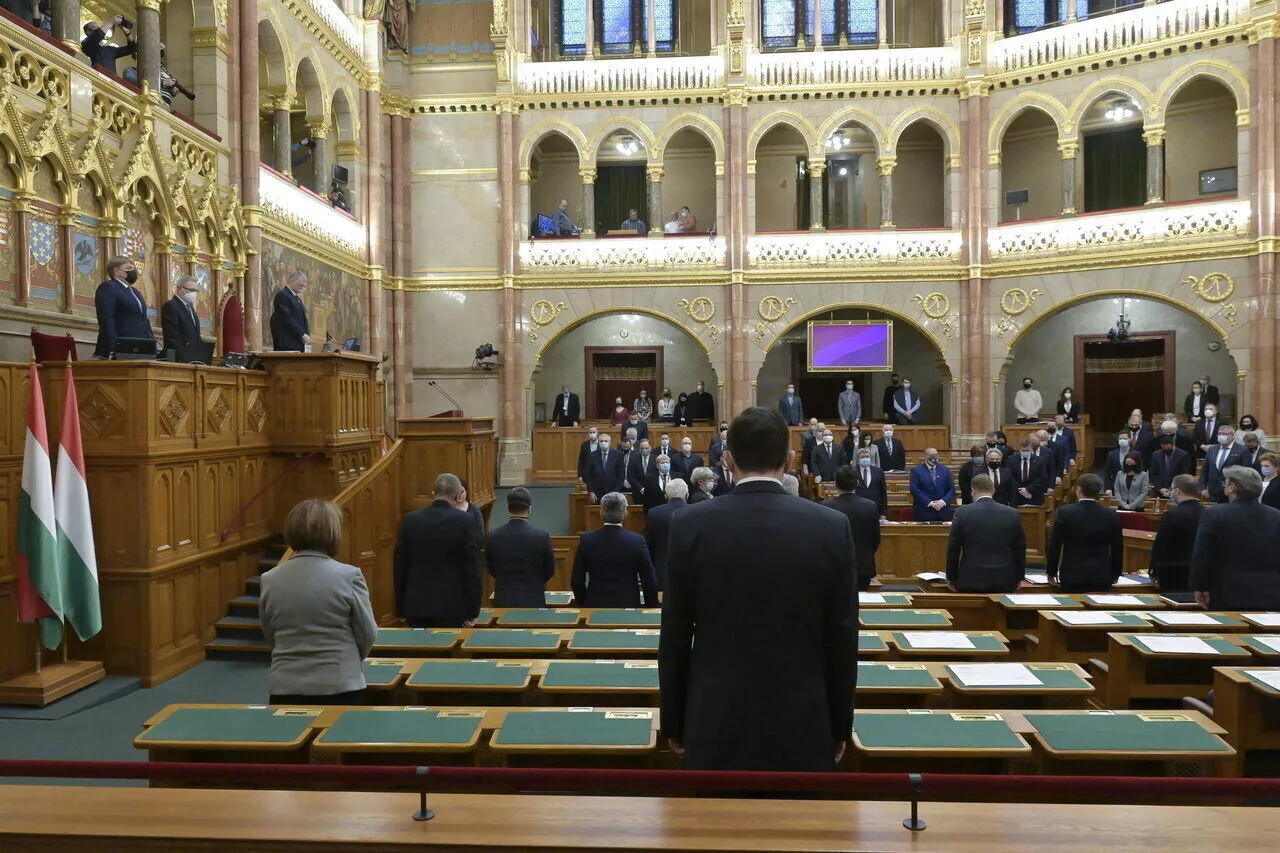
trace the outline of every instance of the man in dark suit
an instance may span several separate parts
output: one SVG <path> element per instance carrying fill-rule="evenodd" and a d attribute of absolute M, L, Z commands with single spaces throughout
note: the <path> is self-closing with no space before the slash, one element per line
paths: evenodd
<path fill-rule="evenodd" d="M 884 388 L 882 399 L 882 413 L 885 421 L 889 423 L 896 422 L 893 402 L 894 396 L 901 387 L 901 383 L 900 376 L 896 373 L 891 375 L 890 384 Z"/>
<path fill-rule="evenodd" d="M 835 472 L 834 479 L 840 494 L 823 502 L 823 506 L 829 507 L 845 515 L 849 521 L 855 547 L 857 584 L 860 591 L 867 591 L 876 575 L 875 556 L 881 541 L 880 514 L 877 504 L 855 494 L 858 481 L 857 474 L 851 466 L 843 465 Z"/>
<path fill-rule="evenodd" d="M 987 449 L 985 456 L 986 467 L 983 473 L 993 481 L 993 499 L 999 504 L 1006 506 L 1013 506 L 1014 484 L 1012 474 L 1009 468 L 1005 466 L 1003 454 L 998 447 L 992 446 Z"/>
<path fill-rule="evenodd" d="M 999 504 L 993 499 L 994 483 L 986 474 L 979 474 L 972 479 L 970 486 L 975 501 L 971 504 L 958 508 L 949 533 L 946 574 L 949 588 L 954 592 L 977 593 L 1008 593 L 1016 591 L 1024 578 L 1026 550 L 1025 535 L 1017 510 Z"/>
<path fill-rule="evenodd" d="M 887 485 L 883 470 L 871 464 L 871 452 L 869 448 L 861 448 L 857 454 L 856 467 L 854 471 L 855 485 L 855 493 L 859 496 L 872 502 L 877 507 L 879 518 L 886 518 L 888 512 Z"/>
<path fill-rule="evenodd" d="M 1241 464 L 1258 471 L 1260 467 L 1259 459 L 1268 450 L 1261 446 L 1257 433 L 1249 430 L 1241 434 L 1240 438 L 1243 446 L 1241 452 Z"/>
<path fill-rule="evenodd" d="M 1101 480 L 1095 474 L 1083 474 L 1077 482 L 1077 501 L 1057 509 L 1050 536 L 1046 561 L 1046 573 L 1051 583 L 1059 583 L 1064 593 L 1103 592 L 1109 590 L 1122 573 L 1123 559 L 1123 528 L 1115 510 L 1096 501 L 1102 490 Z"/>
<path fill-rule="evenodd" d="M 688 414 L 695 421 L 715 421 L 715 397 L 706 391 L 704 383 L 700 380 L 696 384 L 695 391 L 690 394 L 688 400 Z"/>
<path fill-rule="evenodd" d="M 906 453 L 904 444 L 898 439 L 894 437 L 894 427 L 890 424 L 885 424 L 882 436 L 873 442 L 879 458 L 879 467 L 884 471 L 906 471 Z"/>
<path fill-rule="evenodd" d="M 720 463 L 713 468 L 716 478 L 716 485 L 713 495 L 717 497 L 732 493 L 735 485 L 735 479 L 733 474 L 727 465 L 725 460 L 722 455 Z"/>
<path fill-rule="evenodd" d="M 273 349 L 277 351 L 303 352 L 311 342 L 307 310 L 301 298 L 308 288 L 308 281 L 305 271 L 295 270 L 288 277 L 285 285 L 276 292 L 273 301 L 273 308 L 269 323 L 273 342 Z"/>
<path fill-rule="evenodd" d="M 786 423 L 777 411 L 752 406 L 732 420 L 725 457 L 738 480 L 734 493 L 683 512 L 673 526 L 668 546 L 659 659 L 662 728 L 676 753 L 683 755 L 686 768 L 699 770 L 834 771 L 850 738 L 857 670 L 858 605 L 854 571 L 856 552 L 848 519 L 836 511 L 787 495 L 779 483 L 794 462 Z"/>
<path fill-rule="evenodd" d="M 652 562 L 644 538 L 639 534 L 623 529 L 622 524 L 627 512 L 627 499 L 617 491 L 602 495 L 601 504 L 604 527 L 581 535 L 573 570 L 571 584 L 577 606 L 587 608 L 629 608 L 658 606 L 657 583 Z"/>
<path fill-rule="evenodd" d="M 1130 451 L 1132 444 L 1132 434 L 1127 430 L 1122 430 L 1117 434 L 1116 447 L 1109 451 L 1104 466 L 1103 480 L 1105 494 L 1111 495 L 1117 474 L 1123 469 L 1124 458 Z"/>
<path fill-rule="evenodd" d="M 598 451 L 598 430 L 595 426 L 588 429 L 587 437 L 581 444 L 577 463 L 578 483 L 586 483 L 586 478 L 587 464 L 591 455 Z"/>
<path fill-rule="evenodd" d="M 1131 437 L 1130 451 L 1140 453 L 1145 463 L 1155 446 L 1155 439 L 1154 430 L 1151 423 L 1145 419 L 1140 409 L 1134 409 L 1131 413 L 1127 423 L 1127 427 Z"/>
<path fill-rule="evenodd" d="M 1211 447 L 1206 453 L 1200 473 L 1202 496 L 1220 504 L 1229 501 L 1225 491 L 1225 469 L 1243 463 L 1243 447 L 1234 443 L 1235 435 L 1234 430 L 1230 425 L 1222 424 L 1218 429 L 1216 446 Z"/>
<path fill-rule="evenodd" d="M 825 425 L 819 422 L 817 418 L 810 418 L 808 428 L 802 435 L 801 464 L 801 471 L 808 474 L 813 449 L 817 446 L 825 429 Z"/>
<path fill-rule="evenodd" d="M 1021 450 L 1009 459 L 1008 466 L 1011 482 L 1010 506 L 1015 507 L 1027 505 L 1043 505 L 1044 497 L 1051 481 L 1051 474 L 1043 460 L 1035 456 L 1033 450 L 1034 438 L 1023 438 Z"/>
<path fill-rule="evenodd" d="M 925 452 L 925 462 L 911 470 L 909 487 L 914 499 L 913 512 L 916 521 L 929 522 L 950 520 L 952 513 L 952 502 L 955 496 L 955 487 L 950 470 L 939 463 L 938 451 L 934 448 L 927 448 Z"/>
<path fill-rule="evenodd" d="M 1212 384 L 1210 375 L 1205 374 L 1201 383 L 1203 387 L 1205 400 L 1206 405 L 1216 405 L 1220 404 L 1220 394 L 1218 386 Z"/>
<path fill-rule="evenodd" d="M 195 305 L 199 292 L 198 283 L 194 276 L 184 276 L 176 283 L 174 296 L 161 307 L 161 322 L 163 333 L 163 350 L 168 351 L 191 345 L 201 340 L 199 320 L 195 310 Z"/>
<path fill-rule="evenodd" d="M 794 384 L 789 383 L 784 393 L 779 399 L 778 410 L 789 426 L 797 426 L 803 423 L 804 419 L 803 405 L 801 399 L 796 393 Z"/>
<path fill-rule="evenodd" d="M 412 627 L 473 627 L 480 608 L 482 591 L 480 548 L 481 531 L 469 514 L 460 510 L 456 504 L 463 488 L 458 476 L 446 473 L 436 477 L 433 504 L 404 515 L 394 554 L 394 577 L 396 613 Z"/>
<path fill-rule="evenodd" d="M 586 480 L 588 499 L 591 503 L 598 503 L 602 495 L 620 490 L 624 479 L 621 456 L 619 452 L 610 448 L 610 436 L 600 435 L 597 450 L 589 455 L 586 464 Z"/>
<path fill-rule="evenodd" d="M 1229 503 L 1205 509 L 1202 514 L 1193 549 L 1190 584 L 1201 606 L 1220 611 L 1266 611 L 1280 609 L 1280 548 L 1275 547 L 1280 538 L 1280 511 L 1257 502 L 1262 486 L 1260 473 L 1244 466 L 1229 466 L 1225 472 L 1226 490 Z"/>
<path fill-rule="evenodd" d="M 682 480 L 676 479 L 669 482 L 666 493 L 666 503 L 652 509 L 647 516 L 644 536 L 656 577 L 658 591 L 665 588 L 667 557 L 667 545 L 671 527 L 676 515 L 689 508 L 687 500 L 688 492 L 688 484 Z"/>
<path fill-rule="evenodd" d="M 1193 550 L 1203 508 L 1199 501 L 1199 485 L 1195 476 L 1189 473 L 1180 473 L 1173 479 L 1170 490 L 1174 506 L 1161 515 L 1150 558 L 1149 571 L 1151 578 L 1162 592 L 1187 592 L 1190 588 L 1190 572 Z M 1156 458 L 1163 454 L 1157 453 Z"/>
<path fill-rule="evenodd" d="M 627 422 L 623 425 L 623 429 L 628 430 L 635 429 L 637 440 L 649 438 L 649 427 L 648 423 L 641 419 L 637 412 L 631 411 Z"/>
<path fill-rule="evenodd" d="M 908 377 L 903 379 L 901 387 L 893 394 L 893 405 L 895 416 L 895 420 L 898 424 L 907 425 L 919 423 L 919 413 L 922 406 L 922 401 L 918 392 L 912 388 L 912 380 Z"/>
<path fill-rule="evenodd" d="M 727 425 L 721 424 L 717 435 L 713 438 L 709 448 L 707 461 L 709 466 L 713 468 L 718 467 L 725 446 L 727 443 Z"/>
<path fill-rule="evenodd" d="M 109 278 L 99 285 L 95 293 L 95 306 L 99 330 L 95 356 L 103 359 L 112 357 L 120 338 L 154 338 L 143 294 L 133 286 L 138 281 L 138 272 L 133 262 L 127 256 L 114 256 L 108 262 L 107 269 Z"/>
<path fill-rule="evenodd" d="M 694 468 L 704 467 L 703 457 L 693 452 L 692 439 L 688 436 L 684 436 L 681 441 L 680 451 L 672 457 L 671 462 L 674 474 L 685 481 L 689 481 Z"/>
<path fill-rule="evenodd" d="M 1006 462 L 1012 456 L 1017 452 L 1007 444 L 1006 439 L 1003 432 L 995 431 L 987 432 L 985 446 L 987 451 L 994 449 L 1000 451 L 1002 464 Z"/>
<path fill-rule="evenodd" d="M 1159 449 L 1152 454 L 1148 471 L 1152 488 L 1156 490 L 1157 495 L 1164 498 L 1174 498 L 1172 490 L 1175 478 L 1181 475 L 1193 475 L 1195 466 L 1194 459 L 1186 452 L 1175 446 L 1176 438 L 1172 435 L 1166 433 L 1161 436 Z"/>
<path fill-rule="evenodd" d="M 715 473 L 710 467 L 700 466 L 692 470 L 688 479 L 689 495 L 687 501 L 690 506 L 694 506 L 700 503 L 713 499 L 719 481 Z"/>
<path fill-rule="evenodd" d="M 626 479 L 629 484 L 633 504 L 644 506 L 646 512 L 661 502 L 657 495 L 649 496 L 649 492 L 651 477 L 655 484 L 652 488 L 656 489 L 657 461 L 651 450 L 649 439 L 645 438 L 637 442 L 636 448 L 631 455 L 630 466 L 626 474 Z"/>
<path fill-rule="evenodd" d="M 1210 451 L 1214 449 L 1219 429 L 1224 423 L 1217 417 L 1217 404 L 1207 404 L 1204 410 L 1204 417 L 1196 424 L 1193 436 L 1198 452 L 1199 458 L 1203 458 Z"/>
<path fill-rule="evenodd" d="M 843 449 L 834 443 L 834 438 L 830 430 L 826 429 L 821 436 L 821 440 L 813 450 L 810 457 L 809 472 L 817 483 L 833 482 L 837 470 L 843 463 Z"/>
<path fill-rule="evenodd" d="M 529 520 L 532 500 L 528 489 L 516 486 L 507 493 L 508 522 L 489 533 L 486 550 L 488 571 L 494 578 L 493 606 L 497 607 L 546 608 L 545 585 L 555 574 L 555 557 L 550 537 L 547 532 L 531 524 Z"/>
<path fill-rule="evenodd" d="M 622 435 L 618 442 L 618 454 L 620 458 L 620 466 L 623 478 L 620 490 L 625 494 L 630 493 L 631 487 L 629 478 L 632 467 L 632 463 L 638 456 L 638 448 L 633 444 L 629 433 Z"/>
<path fill-rule="evenodd" d="M 1065 415 L 1056 415 L 1054 424 L 1048 430 L 1050 443 L 1061 463 L 1060 469 L 1065 473 L 1078 455 L 1078 448 L 1075 433 L 1065 424 Z"/>
<path fill-rule="evenodd" d="M 1055 450 L 1049 443 L 1048 431 L 1040 430 L 1029 435 L 1030 446 L 1033 457 L 1043 462 L 1048 488 L 1055 484 L 1062 474 L 1061 462 Z"/>
<path fill-rule="evenodd" d="M 579 425 L 581 411 L 579 395 L 571 392 L 570 384 L 566 383 L 562 387 L 561 393 L 557 395 L 554 401 L 551 421 L 553 426 L 562 427 L 575 427 Z"/>
<path fill-rule="evenodd" d="M 1167 413 L 1160 425 L 1160 431 L 1156 438 L 1157 446 L 1165 434 L 1173 437 L 1176 448 L 1187 453 L 1192 459 L 1196 459 L 1196 448 L 1192 430 L 1189 425 L 1185 427 L 1179 424 L 1174 413 Z"/>

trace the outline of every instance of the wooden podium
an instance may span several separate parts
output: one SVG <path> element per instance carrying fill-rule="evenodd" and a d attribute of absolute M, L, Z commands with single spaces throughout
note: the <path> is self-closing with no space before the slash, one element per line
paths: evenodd
<path fill-rule="evenodd" d="M 487 521 L 495 496 L 496 470 L 496 439 L 493 418 L 418 418 L 397 420 L 398 437 L 405 442 L 401 461 L 403 509 L 407 511 L 429 505 L 434 499 L 434 481 L 440 473 L 452 473 L 467 481 L 468 500 L 480 507 Z"/>

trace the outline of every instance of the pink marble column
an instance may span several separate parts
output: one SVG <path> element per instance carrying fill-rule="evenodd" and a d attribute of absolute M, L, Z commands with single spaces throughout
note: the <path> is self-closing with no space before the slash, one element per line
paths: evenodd
<path fill-rule="evenodd" d="M 515 238 L 517 198 L 516 127 L 518 117 L 509 109 L 502 109 L 498 114 L 499 264 L 504 286 L 501 295 L 501 315 L 503 366 L 501 370 L 501 434 L 505 456 L 522 449 L 526 440 L 526 399 L 523 390 L 523 361 L 517 357 L 520 347 L 520 293 L 514 287 L 514 277 L 517 272 Z"/>
<path fill-rule="evenodd" d="M 262 249 L 259 178 L 260 149 L 259 128 L 259 67 L 256 61 L 238 63 L 240 156 L 241 202 L 246 208 L 246 235 L 248 247 L 244 277 L 245 344 L 251 349 L 262 349 L 268 345 L 264 337 L 266 325 L 265 307 L 262 303 L 260 254 Z M 233 45 L 238 42 L 238 57 L 258 57 L 258 0 L 238 0 L 238 17 L 239 39 L 232 38 Z"/>
<path fill-rule="evenodd" d="M 231 36 L 228 40 L 227 60 L 228 64 L 227 91 L 228 105 L 240 105 L 240 75 L 239 66 L 240 48 L 238 38 Z M 240 14 L 240 0 L 228 0 L 228 19 L 224 24 L 229 35 L 238 35 L 237 24 Z M 228 114 L 229 140 L 240 140 L 241 117 L 236 109 L 229 109 Z M 234 155 L 229 158 L 229 175 L 232 186 L 241 186 L 241 158 Z"/>
<path fill-rule="evenodd" d="M 402 148 L 406 155 L 400 160 L 398 181 L 409 190 L 404 196 L 402 214 L 396 223 L 402 247 L 400 275 L 402 280 L 408 278 L 413 268 L 412 238 L 413 220 L 412 171 L 412 118 L 401 117 L 398 127 Z M 403 305 L 401 320 L 403 340 L 401 350 L 401 375 L 404 379 L 403 384 L 406 417 L 412 417 L 414 399 L 413 376 L 414 357 L 413 340 L 414 318 L 412 295 L 402 293 Z"/>
<path fill-rule="evenodd" d="M 371 267 L 385 268 L 386 254 L 383 239 L 384 218 L 383 121 L 380 90 L 366 90 L 362 93 L 365 104 L 364 139 L 366 197 L 360 208 L 367 228 L 368 262 Z M 381 357 L 384 350 L 384 295 L 381 276 L 369 280 L 368 352 Z"/>
<path fill-rule="evenodd" d="M 29 229 L 32 193 L 20 190 L 14 193 L 11 210 L 12 214 L 10 224 L 10 241 L 15 260 L 15 305 L 19 307 L 29 307 L 31 303 L 31 288 L 30 271 L 31 267 Z"/>
<path fill-rule="evenodd" d="M 394 115 L 391 119 L 391 219 L 389 226 L 391 249 L 390 271 L 397 284 L 391 295 L 391 336 L 390 345 L 393 418 L 408 417 L 405 389 L 413 379 L 405 368 L 404 333 L 405 294 L 403 288 L 405 241 L 401 224 L 405 218 L 405 198 L 410 187 L 401 179 L 407 148 L 399 126 L 408 119 Z"/>
<path fill-rule="evenodd" d="M 1277 204 L 1277 112 L 1275 102 L 1277 94 L 1277 70 L 1276 41 L 1273 33 L 1261 32 L 1258 41 L 1250 46 L 1251 66 L 1252 116 L 1250 127 L 1254 164 L 1253 237 L 1275 235 L 1278 221 Z M 1280 415 L 1274 383 L 1280 372 L 1276 342 L 1276 255 L 1270 251 L 1262 251 L 1250 261 L 1255 275 L 1256 301 L 1251 326 L 1253 336 L 1252 353 L 1245 384 L 1248 410 L 1274 422 Z"/>
<path fill-rule="evenodd" d="M 61 211 L 59 219 L 62 254 L 61 272 L 64 283 L 63 302 L 61 308 L 64 313 L 74 313 L 75 303 L 75 283 L 77 273 L 75 263 L 75 225 L 76 217 L 73 208 L 68 207 Z"/>
<path fill-rule="evenodd" d="M 732 417 L 753 403 L 751 391 L 752 378 L 749 367 L 747 290 L 743 273 L 746 263 L 747 138 L 746 105 L 740 104 L 724 107 L 724 124 L 727 130 L 725 173 L 725 192 L 728 257 L 730 283 L 727 289 L 728 319 L 728 375 L 726 379 L 727 400 L 720 401 L 725 417 Z"/>
<path fill-rule="evenodd" d="M 961 397 L 963 404 L 959 417 L 953 417 L 965 434 L 980 434 L 990 429 L 992 390 L 990 370 L 990 339 L 987 332 L 988 322 L 989 280 L 979 277 L 970 277 L 961 281 L 962 377 Z M 961 181 L 964 215 L 964 254 L 962 262 L 971 269 L 980 268 L 986 257 L 988 220 L 986 202 L 988 98 L 975 88 L 961 102 L 961 138 L 964 146 Z"/>

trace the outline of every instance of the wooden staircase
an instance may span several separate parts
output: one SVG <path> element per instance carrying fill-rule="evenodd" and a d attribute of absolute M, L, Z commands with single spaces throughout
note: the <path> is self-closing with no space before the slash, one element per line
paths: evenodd
<path fill-rule="evenodd" d="M 232 599 L 229 603 L 227 615 L 215 622 L 216 637 L 205 645 L 207 657 L 213 659 L 230 659 L 259 658 L 270 654 L 271 649 L 262 632 L 259 616 L 261 575 L 276 566 L 284 555 L 286 547 L 282 539 L 273 539 L 267 546 L 266 555 L 259 563 L 259 573 L 247 579 L 245 585 L 245 594 Z"/>

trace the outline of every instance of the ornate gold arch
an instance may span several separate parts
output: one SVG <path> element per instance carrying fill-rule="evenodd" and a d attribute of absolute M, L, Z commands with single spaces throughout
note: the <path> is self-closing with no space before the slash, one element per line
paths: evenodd
<path fill-rule="evenodd" d="M 950 376 L 951 371 L 946 359 L 946 348 L 933 332 L 912 317 L 902 311 L 883 304 L 862 302 L 841 302 L 824 305 L 808 310 L 774 336 L 762 349 L 766 355 L 788 332 L 820 314 L 849 309 L 870 310 L 890 315 L 895 320 L 901 320 L 920 333 L 933 344 L 937 356 Z"/>
<path fill-rule="evenodd" d="M 589 321 L 604 316 L 613 315 L 638 314 L 664 321 L 682 331 L 691 339 L 710 357 L 713 348 L 705 342 L 692 330 L 673 315 L 666 314 L 656 309 L 634 306 L 611 306 L 605 308 L 595 309 L 572 319 L 548 334 L 548 336 L 535 351 L 535 361 L 540 363 L 544 354 L 555 343 L 567 333 Z"/>
<path fill-rule="evenodd" d="M 1027 324 L 1020 327 L 1006 345 L 1006 355 L 1011 356 L 1016 346 L 1027 334 L 1041 323 L 1074 306 L 1102 299 L 1126 298 L 1131 299 L 1151 299 L 1180 309 L 1185 313 L 1199 320 L 1225 341 L 1230 334 L 1217 321 L 1198 310 L 1190 303 L 1182 300 L 1175 296 L 1154 291 L 1141 291 L 1118 289 L 1104 289 L 1073 295 L 1050 305 L 1043 311 L 1035 315 Z"/>

